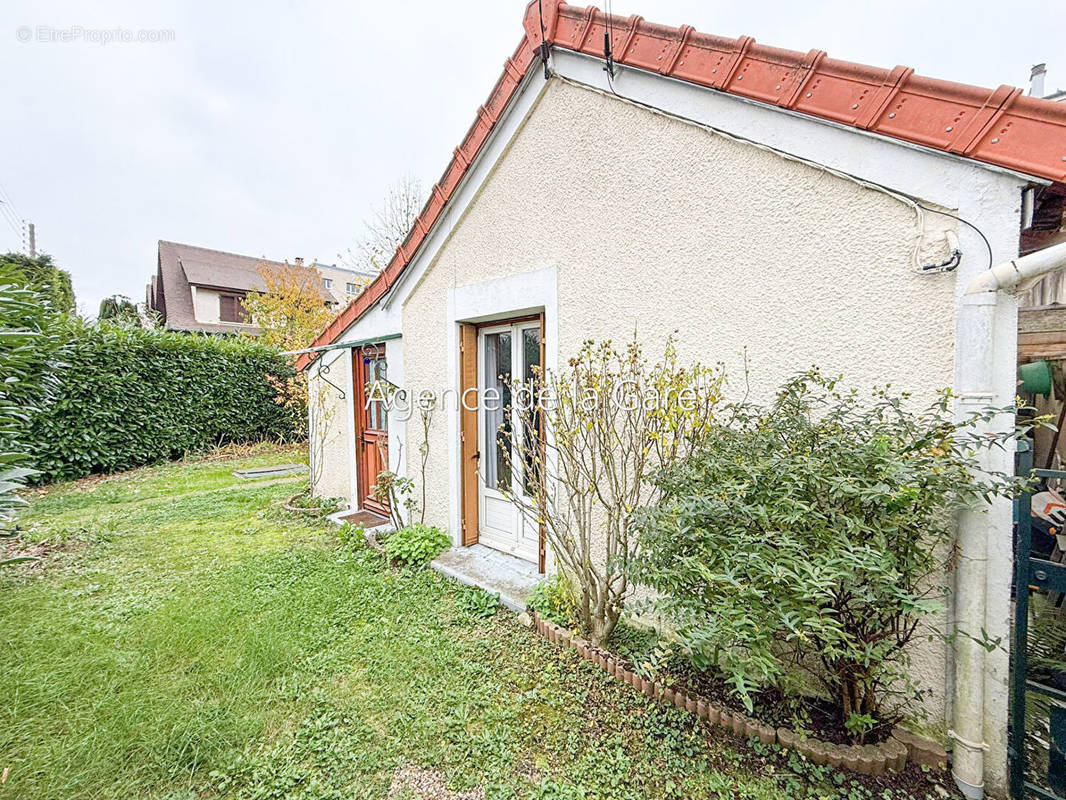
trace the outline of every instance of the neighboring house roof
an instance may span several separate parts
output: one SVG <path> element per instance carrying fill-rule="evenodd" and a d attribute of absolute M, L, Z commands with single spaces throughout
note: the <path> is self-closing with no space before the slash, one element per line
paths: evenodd
<path fill-rule="evenodd" d="M 338 266 L 329 264 L 325 264 L 315 261 L 311 266 L 318 270 L 322 277 L 333 281 L 333 287 L 329 289 L 337 303 L 346 304 L 364 286 L 377 275 L 377 271 L 371 271 Z M 356 287 L 353 293 L 346 291 L 349 283 Z"/>
<path fill-rule="evenodd" d="M 1066 182 L 1066 105 L 1024 95 L 1023 90 L 1005 85 L 993 90 L 919 76 L 902 65 L 889 70 L 828 58 L 824 51 L 797 52 L 756 44 L 752 37 L 727 38 L 696 32 L 690 25 L 678 28 L 648 23 L 636 15 L 629 18 L 609 17 L 614 62 L 793 111 L 1057 182 Z M 525 34 L 446 169 L 408 235 L 386 267 L 311 344 L 320 347 L 333 342 L 388 291 L 415 256 L 529 70 L 537 61 L 542 39 L 552 46 L 601 58 L 608 17 L 597 8 L 571 6 L 557 0 L 531 0 L 524 17 Z M 296 364 L 301 369 L 314 357 L 304 354 Z"/>
<path fill-rule="evenodd" d="M 316 261 L 310 265 L 318 270 L 328 277 L 333 273 L 337 278 L 350 280 L 353 278 L 371 278 L 376 276 L 376 271 L 345 267 L 338 266 L 334 264 L 326 264 Z"/>
<path fill-rule="evenodd" d="M 190 245 L 161 240 L 158 243 L 158 272 L 149 288 L 149 296 L 155 299 L 153 307 L 163 315 L 166 327 L 170 329 L 221 333 L 239 331 L 257 333 L 258 329 L 247 324 L 202 322 L 196 319 L 193 302 L 192 285 L 242 294 L 252 290 L 261 291 L 267 287 L 258 269 L 264 265 L 275 267 L 285 266 L 281 262 Z M 309 276 L 314 275 L 315 284 L 324 301 L 334 299 L 322 287 L 317 275 L 308 266 Z"/>
<path fill-rule="evenodd" d="M 199 286 L 223 288 L 244 291 L 265 291 L 266 284 L 258 269 L 261 264 L 274 262 L 250 259 L 255 262 L 250 269 L 243 264 L 226 263 L 219 259 L 209 260 L 200 260 L 182 255 L 180 262 L 188 283 Z"/>

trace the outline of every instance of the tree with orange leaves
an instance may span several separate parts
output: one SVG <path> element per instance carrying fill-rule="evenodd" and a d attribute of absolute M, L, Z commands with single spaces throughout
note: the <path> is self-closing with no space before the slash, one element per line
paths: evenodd
<path fill-rule="evenodd" d="M 322 291 L 321 277 L 316 269 L 298 264 L 290 264 L 286 261 L 281 267 L 263 263 L 258 270 L 265 284 L 265 290 L 248 292 L 243 305 L 250 321 L 261 329 L 260 340 L 270 346 L 286 352 L 305 348 L 335 318 L 336 312 L 329 304 L 330 299 Z M 298 372 L 294 377 L 273 380 L 278 392 L 277 402 L 285 407 L 306 412 L 308 401 L 307 375 Z"/>
<path fill-rule="evenodd" d="M 263 263 L 258 269 L 266 288 L 261 292 L 249 292 L 244 301 L 244 307 L 252 323 L 261 329 L 260 341 L 285 352 L 305 348 L 334 318 L 335 312 L 328 304 L 332 299 L 323 293 L 320 274 L 314 268 L 286 262 L 281 267 Z"/>

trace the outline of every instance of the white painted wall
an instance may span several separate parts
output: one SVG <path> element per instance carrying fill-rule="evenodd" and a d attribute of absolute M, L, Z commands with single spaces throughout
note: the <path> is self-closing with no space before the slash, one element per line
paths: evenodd
<path fill-rule="evenodd" d="M 410 445 L 411 438 L 417 434 L 419 427 L 412 405 L 411 398 L 407 397 L 394 404 L 389 413 L 389 469 L 401 476 L 408 476 L 407 459 L 407 449 L 412 446 L 417 449 L 417 443 Z M 388 380 L 400 387 L 407 387 L 404 374 L 404 344 L 402 339 L 392 339 L 385 343 Z"/>
<path fill-rule="evenodd" d="M 311 368 L 309 384 L 309 432 L 310 460 L 314 495 L 322 497 L 338 497 L 348 500 L 353 497 L 354 463 L 351 457 L 352 362 L 350 350 L 343 349 L 325 353 Z"/>
<path fill-rule="evenodd" d="M 190 284 L 192 295 L 194 318 L 197 322 L 239 326 L 243 325 L 252 326 L 248 323 L 223 322 L 220 315 L 221 309 L 220 296 L 227 293 Z"/>

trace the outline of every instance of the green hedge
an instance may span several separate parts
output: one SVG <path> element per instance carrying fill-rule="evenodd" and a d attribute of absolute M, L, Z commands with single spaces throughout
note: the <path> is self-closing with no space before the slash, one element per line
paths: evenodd
<path fill-rule="evenodd" d="M 275 391 L 267 376 L 285 377 L 293 372 L 283 357 L 255 341 L 105 325 L 89 325 L 74 319 L 65 323 L 68 341 L 53 400 L 33 416 L 27 438 L 40 481 L 70 479 L 100 472 L 112 472 L 179 457 L 218 444 L 294 438 L 300 434 L 301 420 L 275 402 Z"/>
<path fill-rule="evenodd" d="M 34 476 L 24 439 L 27 422 L 36 409 L 49 400 L 54 383 L 51 378 L 55 368 L 55 359 L 62 345 L 61 337 L 55 335 L 50 324 L 53 317 L 47 297 L 39 291 L 25 286 L 22 273 L 3 263 L 0 257 L 0 538 L 10 538 L 16 513 L 26 502 L 17 492 Z M 4 558 L 0 555 L 0 565 L 21 561 L 24 557 Z"/>

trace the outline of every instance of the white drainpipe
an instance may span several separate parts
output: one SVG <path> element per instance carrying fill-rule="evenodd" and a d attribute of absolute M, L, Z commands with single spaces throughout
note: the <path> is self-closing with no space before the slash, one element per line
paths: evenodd
<path fill-rule="evenodd" d="M 964 511 L 959 520 L 955 598 L 955 608 L 953 725 L 950 734 L 954 741 L 952 768 L 957 787 L 967 798 L 982 798 L 984 794 L 984 668 L 984 647 L 976 641 L 985 627 L 988 543 L 997 535 L 995 520 L 983 511 Z M 959 377 L 960 410 L 964 414 L 989 408 L 996 398 L 995 381 L 995 316 L 998 291 L 1024 291 L 1050 272 L 1066 267 L 1066 243 L 1062 243 L 1014 260 L 997 265 L 976 276 L 967 286 L 959 311 L 958 340 L 961 346 Z"/>
<path fill-rule="evenodd" d="M 1025 291 L 1050 272 L 1066 267 L 1066 242 L 1064 242 L 1000 264 L 976 276 L 967 287 L 966 292 L 967 296 L 1003 290 Z"/>

